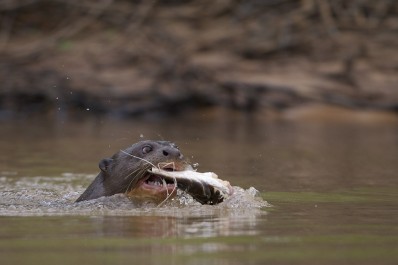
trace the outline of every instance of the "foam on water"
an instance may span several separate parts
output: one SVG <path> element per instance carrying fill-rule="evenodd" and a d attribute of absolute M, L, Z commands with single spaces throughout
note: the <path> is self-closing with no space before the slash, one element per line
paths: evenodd
<path fill-rule="evenodd" d="M 56 215 L 124 215 L 128 216 L 141 215 L 170 215 L 175 216 L 194 215 L 211 215 L 220 213 L 235 214 L 240 214 L 249 211 L 253 214 L 264 213 L 266 212 L 260 209 L 270 205 L 260 197 L 257 190 L 252 187 L 246 190 L 239 187 L 234 187 L 234 194 L 227 199 L 222 203 L 213 206 L 207 205 L 202 205 L 196 201 L 188 194 L 182 191 L 178 191 L 178 197 L 168 201 L 160 207 L 154 204 L 149 203 L 144 205 L 130 200 L 122 194 L 76 203 L 74 202 L 85 189 L 82 183 L 88 183 L 96 176 L 92 175 L 66 173 L 57 177 L 17 177 L 10 174 L 3 174 L 0 177 L 0 215 L 5 216 L 33 216 Z"/>

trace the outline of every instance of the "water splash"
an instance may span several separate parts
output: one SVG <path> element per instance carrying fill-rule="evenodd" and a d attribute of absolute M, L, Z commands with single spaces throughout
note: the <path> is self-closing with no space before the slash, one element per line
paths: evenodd
<path fill-rule="evenodd" d="M 17 177 L 12 175 L 4 176 L 5 174 L 0 178 L 0 215 L 7 216 L 33 216 L 56 215 L 121 215 L 125 216 L 148 215 L 194 216 L 203 215 L 211 215 L 234 211 L 249 214 L 264 214 L 265 211 L 261 209 L 270 205 L 260 197 L 258 191 L 253 188 L 245 189 L 238 187 L 234 187 L 234 194 L 222 203 L 213 206 L 207 205 L 202 205 L 191 197 L 190 195 L 180 190 L 177 197 L 168 201 L 161 207 L 151 203 L 144 204 L 132 201 L 122 194 L 76 203 L 74 202 L 84 190 L 87 185 L 96 176 L 92 175 L 66 173 L 56 177 Z"/>

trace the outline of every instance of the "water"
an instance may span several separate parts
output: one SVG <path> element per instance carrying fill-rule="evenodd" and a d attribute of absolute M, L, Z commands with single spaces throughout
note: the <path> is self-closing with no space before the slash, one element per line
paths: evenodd
<path fill-rule="evenodd" d="M 115 121 L 91 118 L 69 121 L 28 120 L 2 123 L 0 129 L 0 255 L 1 264 L 193 264 L 398 264 L 398 250 L 398 126 L 393 124 L 266 121 L 260 117 L 249 117 L 236 113 L 208 112 L 192 117 L 164 120 L 136 121 Z M 165 139 L 175 141 L 192 163 L 199 163 L 198 171 L 213 171 L 233 185 L 242 188 L 232 200 L 216 206 L 203 206 L 191 201 L 189 197 L 171 202 L 159 208 L 154 205 L 138 207 L 120 195 L 75 205 L 73 202 L 97 174 L 99 160 L 141 139 Z M 271 203 L 273 207 L 267 207 L 263 201 Z M 259 190 L 258 196 L 250 186 Z"/>
<path fill-rule="evenodd" d="M 245 190 L 239 187 L 233 187 L 234 191 L 233 195 L 225 199 L 223 203 L 215 206 L 203 206 L 188 194 L 180 190 L 177 191 L 177 197 L 167 201 L 161 205 L 149 202 L 144 203 L 131 201 L 125 196 L 121 194 L 117 194 L 113 196 L 75 203 L 76 199 L 86 189 L 80 183 L 93 180 L 94 175 L 76 174 L 67 173 L 69 174 L 63 174 L 59 177 L 23 177 L 16 180 L 12 177 L 2 177 L 0 180 L 2 202 L 0 206 L 2 216 L 50 216 L 82 215 L 99 216 L 108 215 L 137 216 L 150 214 L 159 215 L 169 215 L 178 216 L 191 215 L 205 211 L 208 213 L 223 211 L 224 212 L 242 211 L 263 214 L 258 209 L 271 206 L 261 198 L 259 191 L 252 187 Z"/>

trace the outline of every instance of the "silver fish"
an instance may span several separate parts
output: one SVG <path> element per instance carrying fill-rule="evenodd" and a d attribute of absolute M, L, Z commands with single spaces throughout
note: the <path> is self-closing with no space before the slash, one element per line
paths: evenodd
<path fill-rule="evenodd" d="M 217 174 L 210 172 L 205 172 L 203 173 L 192 170 L 176 171 L 168 171 L 153 167 L 149 172 L 152 174 L 160 176 L 164 178 L 168 178 L 169 180 L 176 181 L 177 187 L 185 191 L 198 201 L 203 204 L 217 204 L 223 201 L 227 198 L 233 193 L 233 189 L 228 181 L 225 181 L 218 178 Z"/>

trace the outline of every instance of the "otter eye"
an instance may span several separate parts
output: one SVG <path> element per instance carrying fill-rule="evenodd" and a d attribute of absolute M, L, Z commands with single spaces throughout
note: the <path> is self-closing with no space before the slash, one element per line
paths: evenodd
<path fill-rule="evenodd" d="M 150 146 L 145 146 L 142 148 L 142 152 L 145 154 L 146 154 L 152 151 L 152 147 Z"/>

